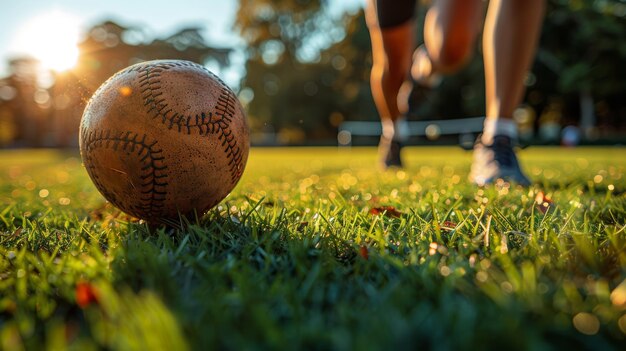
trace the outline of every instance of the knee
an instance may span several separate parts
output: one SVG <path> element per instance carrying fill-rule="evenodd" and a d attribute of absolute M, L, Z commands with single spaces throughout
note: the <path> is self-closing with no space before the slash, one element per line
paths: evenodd
<path fill-rule="evenodd" d="M 471 44 L 460 42 L 445 43 L 437 50 L 429 50 L 429 55 L 433 63 L 438 71 L 445 74 L 449 73 L 453 73 L 459 70 L 467 61 L 471 54 Z"/>
<path fill-rule="evenodd" d="M 435 30 L 433 34 L 425 38 L 425 42 L 428 54 L 437 70 L 442 73 L 453 73 L 461 68 L 466 62 L 471 55 L 475 41 L 475 37 L 474 33 L 464 28 L 456 28 L 445 31 L 443 30 Z"/>
<path fill-rule="evenodd" d="M 370 75 L 371 82 L 374 82 L 378 84 L 382 83 L 385 86 L 399 86 L 408 78 L 408 69 L 392 59 L 385 58 L 381 60 L 374 60 L 371 70 Z"/>

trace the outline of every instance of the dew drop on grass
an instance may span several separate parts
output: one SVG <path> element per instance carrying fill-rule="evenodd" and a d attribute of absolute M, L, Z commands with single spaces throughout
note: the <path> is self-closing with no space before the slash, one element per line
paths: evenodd
<path fill-rule="evenodd" d="M 450 275 L 452 271 L 451 270 L 449 267 L 444 265 L 440 268 L 440 272 L 442 276 L 446 277 Z"/>
<path fill-rule="evenodd" d="M 469 258 L 469 264 L 471 268 L 472 266 L 472 269 L 475 265 L 476 259 L 476 254 L 472 254 Z"/>
<path fill-rule="evenodd" d="M 600 328 L 600 324 L 598 319 L 595 315 L 585 312 L 581 312 L 574 316 L 572 321 L 575 328 L 581 333 L 588 335 L 593 335 L 597 334 Z"/>
<path fill-rule="evenodd" d="M 626 280 L 625 280 L 617 286 L 611 293 L 610 295 L 610 299 L 613 305 L 618 306 L 626 307 Z"/>
<path fill-rule="evenodd" d="M 412 183 L 409 187 L 409 191 L 412 193 L 416 193 L 421 191 L 422 189 L 421 185 L 417 183 Z"/>
<path fill-rule="evenodd" d="M 429 248 L 435 250 L 436 250 L 438 246 L 436 242 L 432 242 L 429 244 Z"/>
<path fill-rule="evenodd" d="M 506 281 L 505 281 L 501 283 L 500 286 L 505 293 L 509 294 L 513 292 L 513 286 L 510 282 Z"/>
<path fill-rule="evenodd" d="M 544 177 L 547 179 L 551 179 L 556 177 L 558 173 L 553 170 L 549 169 L 545 169 L 543 172 Z"/>
<path fill-rule="evenodd" d="M 576 161 L 577 165 L 582 169 L 586 169 L 588 167 L 589 163 L 589 161 L 587 159 L 583 158 L 577 158 Z"/>
<path fill-rule="evenodd" d="M 487 273 L 483 271 L 478 271 L 476 275 L 476 280 L 478 280 L 480 282 L 486 282 L 488 278 L 488 277 Z"/>
<path fill-rule="evenodd" d="M 64 171 L 60 171 L 56 173 L 56 178 L 59 183 L 64 184 L 68 182 L 69 180 L 69 173 Z"/>
<path fill-rule="evenodd" d="M 626 334 L 626 314 L 624 314 L 618 321 L 618 325 L 622 333 Z"/>
<path fill-rule="evenodd" d="M 13 166 L 9 168 L 9 177 L 13 180 L 14 180 L 18 179 L 22 172 L 22 170 L 21 168 L 16 166 Z"/>
<path fill-rule="evenodd" d="M 397 171 L 396 175 L 399 180 L 403 180 L 405 179 L 407 174 L 406 173 L 406 172 L 402 170 L 398 170 L 400 171 Z"/>

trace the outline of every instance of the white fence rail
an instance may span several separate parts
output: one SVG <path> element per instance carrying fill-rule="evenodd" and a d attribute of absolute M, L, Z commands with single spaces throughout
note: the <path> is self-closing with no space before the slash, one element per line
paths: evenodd
<path fill-rule="evenodd" d="M 468 143 L 472 144 L 475 134 L 480 133 L 483 129 L 484 117 L 473 117 L 469 118 L 444 120 L 418 121 L 408 121 L 409 135 L 414 136 L 425 136 L 432 140 L 442 135 L 459 135 L 459 139 L 462 146 Z M 382 130 L 380 122 L 366 121 L 348 121 L 343 123 L 339 126 L 337 138 L 339 146 L 352 146 L 352 136 L 370 136 L 375 137 L 381 135 Z"/>

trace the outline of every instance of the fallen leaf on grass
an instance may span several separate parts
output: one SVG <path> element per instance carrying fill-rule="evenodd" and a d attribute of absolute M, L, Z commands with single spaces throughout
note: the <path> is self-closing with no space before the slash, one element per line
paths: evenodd
<path fill-rule="evenodd" d="M 449 221 L 444 221 L 441 225 L 440 223 L 440 228 L 444 230 L 453 230 L 456 228 L 457 224 L 457 223 Z"/>
<path fill-rule="evenodd" d="M 309 222 L 307 221 L 303 221 L 299 223 L 297 227 L 297 230 L 300 232 L 304 231 L 307 226 L 308 226 Z"/>
<path fill-rule="evenodd" d="M 105 202 L 105 204 L 97 208 L 96 208 L 89 212 L 89 216 L 90 216 L 92 220 L 96 221 L 100 221 L 104 219 L 104 213 L 107 208 L 107 204 Z"/>
<path fill-rule="evenodd" d="M 370 209 L 369 213 L 373 215 L 376 215 L 383 214 L 388 217 L 398 218 L 402 216 L 403 213 L 397 210 L 395 207 L 391 206 L 382 206 L 378 207 L 375 207 Z"/>
<path fill-rule="evenodd" d="M 544 193 L 540 191 L 536 196 L 535 199 L 535 203 L 538 210 L 540 211 L 544 214 L 548 212 L 549 210 L 555 206 L 551 199 L 547 197 Z"/>
<path fill-rule="evenodd" d="M 78 282 L 76 286 L 75 291 L 76 301 L 79 307 L 84 308 L 93 303 L 98 303 L 98 297 L 97 292 L 94 286 L 87 282 Z"/>
<path fill-rule="evenodd" d="M 115 222 L 119 220 L 127 222 L 138 222 L 141 220 L 125 213 L 118 209 L 108 202 L 107 202 L 99 207 L 91 211 L 89 214 L 92 220 L 97 221 L 102 221 L 105 226 L 109 225 L 111 222 Z"/>
<path fill-rule="evenodd" d="M 362 245 L 361 247 L 360 245 L 359 253 L 362 258 L 366 260 L 368 260 L 369 256 L 368 248 L 364 245 Z"/>

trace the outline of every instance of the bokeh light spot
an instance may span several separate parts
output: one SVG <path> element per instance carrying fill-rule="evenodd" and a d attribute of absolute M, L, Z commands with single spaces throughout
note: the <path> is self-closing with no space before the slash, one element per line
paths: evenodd
<path fill-rule="evenodd" d="M 600 328 L 600 323 L 598 319 L 595 315 L 586 312 L 582 312 L 577 314 L 573 318 L 573 324 L 576 329 L 580 332 L 587 335 L 593 335 L 597 334 Z"/>

